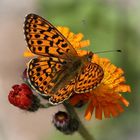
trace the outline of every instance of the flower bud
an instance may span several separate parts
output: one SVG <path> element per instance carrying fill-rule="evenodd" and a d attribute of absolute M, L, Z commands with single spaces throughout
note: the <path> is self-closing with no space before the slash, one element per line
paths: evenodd
<path fill-rule="evenodd" d="M 16 85 L 12 86 L 12 89 L 14 90 L 11 90 L 8 96 L 9 102 L 15 106 L 20 107 L 18 108 L 30 111 L 34 111 L 38 110 L 38 109 L 40 105 L 40 101 L 37 97 L 37 96 L 34 95 L 32 91 L 29 87 L 29 86 L 24 83 L 20 84 L 22 85 Z"/>
<path fill-rule="evenodd" d="M 54 125 L 57 129 L 65 134 L 71 134 L 78 130 L 79 124 L 79 122 L 75 119 L 71 118 L 71 116 L 67 114 L 68 113 L 61 111 L 59 111 L 54 115 L 53 120 Z"/>

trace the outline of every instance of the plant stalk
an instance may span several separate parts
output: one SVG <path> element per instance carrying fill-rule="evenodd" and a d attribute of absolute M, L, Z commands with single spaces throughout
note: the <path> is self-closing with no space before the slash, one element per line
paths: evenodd
<path fill-rule="evenodd" d="M 67 111 L 71 116 L 72 117 L 79 121 L 79 127 L 78 132 L 81 136 L 83 139 L 84 140 L 95 140 L 93 137 L 88 131 L 84 125 L 81 121 L 74 108 L 73 109 L 73 105 L 72 107 L 66 100 L 64 103 L 63 101 L 63 104 L 65 107 Z"/>

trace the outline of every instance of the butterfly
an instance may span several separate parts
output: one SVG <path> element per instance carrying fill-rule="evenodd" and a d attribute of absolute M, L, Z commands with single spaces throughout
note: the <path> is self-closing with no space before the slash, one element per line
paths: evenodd
<path fill-rule="evenodd" d="M 94 53 L 90 52 L 83 56 L 79 56 L 77 52 L 68 40 L 49 22 L 41 17 L 35 14 L 30 14 L 25 17 L 24 28 L 24 33 L 28 48 L 34 55 L 35 53 L 37 57 L 30 60 L 28 64 L 27 70 L 27 74 L 30 84 L 36 91 L 42 95 L 49 96 L 49 102 L 55 105 L 62 102 L 67 99 L 71 96 L 73 92 L 80 94 L 81 93 L 85 93 L 89 92 L 99 85 L 104 75 L 104 71 L 98 64 L 90 62 L 92 57 Z"/>

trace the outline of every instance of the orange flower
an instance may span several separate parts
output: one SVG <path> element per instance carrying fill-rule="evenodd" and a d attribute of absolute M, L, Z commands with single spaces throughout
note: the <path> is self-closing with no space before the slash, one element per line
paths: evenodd
<path fill-rule="evenodd" d="M 104 77 L 101 82 L 100 85 L 89 93 L 79 94 L 75 94 L 70 98 L 69 102 L 73 105 L 75 105 L 82 101 L 82 103 L 89 103 L 87 109 L 85 113 L 85 118 L 86 120 L 90 120 L 93 112 L 95 109 L 95 117 L 98 119 L 102 119 L 103 113 L 105 118 L 109 118 L 112 116 L 114 117 L 118 115 L 122 112 L 124 111 L 121 104 L 122 104 L 128 107 L 129 103 L 122 95 L 121 92 L 130 92 L 130 86 L 125 84 L 125 78 L 123 75 L 123 70 L 120 68 L 118 68 L 112 64 L 111 64 L 109 60 L 105 58 L 100 58 L 98 55 L 94 54 L 94 55 L 91 62 L 96 63 L 101 66 L 104 71 Z M 83 33 L 75 34 L 72 32 L 70 32 L 69 28 L 65 27 L 62 27 L 58 26 L 57 28 L 66 38 L 72 45 L 76 50 L 80 56 L 87 54 L 87 51 L 84 50 L 80 50 L 78 49 L 89 45 L 91 41 L 87 40 L 82 40 L 83 36 Z M 26 57 L 34 56 L 34 54 L 29 51 L 26 51 L 24 54 L 25 58 Z"/>
<path fill-rule="evenodd" d="M 89 93 L 81 94 L 75 94 L 70 98 L 69 102 L 73 105 L 75 105 L 82 101 L 82 102 L 86 103 L 89 102 L 88 106 L 85 113 L 85 119 L 90 121 L 93 111 L 95 111 L 95 116 L 96 118 L 101 120 L 104 113 L 104 117 L 107 118 L 113 117 L 117 116 L 124 111 L 121 105 L 122 104 L 126 106 L 130 105 L 129 104 L 129 102 L 124 98 L 120 92 L 130 92 L 130 86 L 125 84 L 124 85 L 125 79 L 123 75 L 123 70 L 120 68 L 118 68 L 112 64 L 111 64 L 109 60 L 105 58 L 101 58 L 97 55 L 95 54 L 92 60 L 92 62 L 96 63 L 102 67 L 104 71 L 104 77 L 99 86 L 93 90 Z"/>

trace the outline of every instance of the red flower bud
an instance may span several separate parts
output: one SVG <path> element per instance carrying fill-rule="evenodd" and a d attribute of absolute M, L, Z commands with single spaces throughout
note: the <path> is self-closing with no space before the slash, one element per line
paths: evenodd
<path fill-rule="evenodd" d="M 28 110 L 30 111 L 34 111 L 38 109 L 39 107 L 39 99 L 35 96 L 30 88 L 26 84 L 22 83 L 21 85 L 16 85 L 12 86 L 13 90 L 11 90 L 8 96 L 9 102 L 14 105 L 22 109 Z"/>

